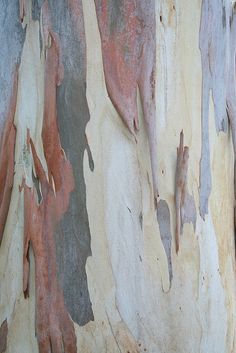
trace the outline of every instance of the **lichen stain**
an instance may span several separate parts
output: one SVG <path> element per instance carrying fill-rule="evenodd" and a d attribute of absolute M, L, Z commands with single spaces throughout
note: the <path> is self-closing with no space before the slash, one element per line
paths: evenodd
<path fill-rule="evenodd" d="M 196 220 L 196 209 L 193 197 L 189 194 L 187 186 L 188 163 L 189 157 L 189 148 L 186 146 L 184 146 L 184 135 L 182 130 L 180 136 L 180 141 L 179 146 L 177 149 L 177 158 L 175 180 L 175 201 L 176 219 L 175 236 L 176 252 L 178 255 L 179 248 L 180 236 L 183 231 L 183 223 L 192 223 L 195 230 Z"/>
<path fill-rule="evenodd" d="M 124 123 L 132 134 L 136 133 L 139 127 L 137 104 L 137 88 L 139 88 L 148 136 L 151 160 L 153 183 L 155 205 L 156 205 L 158 196 L 157 173 L 157 145 L 156 136 L 155 81 L 156 43 L 155 1 L 151 0 L 149 4 L 140 0 L 135 2 L 128 0 L 119 1 L 95 0 L 96 9 L 102 44 L 102 51 L 106 85 L 109 96 L 113 104 Z M 120 8 L 115 18 L 114 14 L 114 10 Z"/>
<path fill-rule="evenodd" d="M 0 330 L 0 353 L 4 353 L 6 351 L 7 345 L 8 326 L 7 319 L 5 319 L 1 325 Z"/>
<path fill-rule="evenodd" d="M 16 129 L 14 123 L 14 117 L 16 108 L 17 94 L 18 68 L 16 68 L 15 71 L 13 81 L 12 95 L 10 100 L 8 112 L 6 121 L 2 132 L 0 150 L 0 245 L 1 243 L 7 218 L 11 197 L 11 193 L 13 185 L 14 169 L 14 158 L 16 133 Z"/>
<path fill-rule="evenodd" d="M 32 245 L 35 261 L 36 318 L 36 332 L 40 353 L 45 353 L 49 352 L 58 353 L 66 352 L 71 353 L 76 353 L 76 337 L 73 323 L 66 309 L 63 294 L 57 278 L 57 267 L 55 241 L 55 235 L 56 227 L 67 210 L 69 205 L 70 194 L 74 188 L 74 181 L 72 168 L 62 149 L 57 124 L 56 97 L 56 88 L 62 79 L 62 69 L 60 60 L 59 41 L 58 36 L 49 27 L 43 32 L 48 34 L 49 46 L 46 51 L 45 76 L 44 117 L 43 119 L 42 137 L 44 152 L 48 171 L 48 175 L 45 173 L 30 136 L 30 130 L 27 136 L 27 144 L 32 153 L 36 176 L 39 181 L 42 199 L 38 205 L 37 189 L 30 189 L 23 180 L 24 198 L 24 243 L 23 266 L 23 290 L 26 298 L 29 294 L 29 246 Z"/>

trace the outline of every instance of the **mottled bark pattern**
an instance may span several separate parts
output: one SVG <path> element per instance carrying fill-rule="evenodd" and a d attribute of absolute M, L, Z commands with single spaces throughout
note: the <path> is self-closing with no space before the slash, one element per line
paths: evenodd
<path fill-rule="evenodd" d="M 83 12 L 81 0 L 77 1 L 71 0 L 67 2 L 60 0 L 50 0 L 49 3 L 51 10 L 53 27 L 60 35 L 62 60 L 64 67 L 64 78 L 62 83 L 57 92 L 57 96 L 58 124 L 61 142 L 67 156 L 72 166 L 75 183 L 75 187 L 70 196 L 69 207 L 57 227 L 56 244 L 58 271 L 59 280 L 63 289 L 65 301 L 66 305 L 73 320 L 80 325 L 84 325 L 93 319 L 93 312 L 88 289 L 87 278 L 85 267 L 88 256 L 91 256 L 91 239 L 86 204 L 86 188 L 84 178 L 83 162 L 85 149 L 89 159 L 90 170 L 94 168 L 92 156 L 86 136 L 85 129 L 90 117 L 86 97 L 86 49 L 83 16 Z"/>
<path fill-rule="evenodd" d="M 61 65 L 60 56 L 59 41 L 57 35 L 45 24 L 49 24 L 46 2 L 45 5 L 45 16 L 43 20 L 44 25 L 45 43 L 50 43 L 50 47 L 46 51 L 44 117 L 42 135 L 44 151 L 48 170 L 47 176 L 38 157 L 28 130 L 28 148 L 30 143 L 37 178 L 39 180 L 42 197 L 42 201 L 38 204 L 36 189 L 32 190 L 26 185 L 24 185 L 24 203 L 25 207 L 24 238 L 24 267 L 23 288 L 25 296 L 28 296 L 29 261 L 28 251 L 31 242 L 35 259 L 36 317 L 36 333 L 38 341 L 40 353 L 61 353 L 65 352 L 72 353 L 76 353 L 76 338 L 73 323 L 69 316 L 64 303 L 63 293 L 57 279 L 57 270 L 55 240 L 55 230 L 60 220 L 68 208 L 70 194 L 74 187 L 74 182 L 72 168 L 61 147 L 57 123 L 56 98 L 56 88 L 62 79 L 63 70 Z"/>
<path fill-rule="evenodd" d="M 200 175 L 200 214 L 203 220 L 208 212 L 208 201 L 211 190 L 211 183 L 209 137 L 209 105 L 210 95 L 211 91 L 214 104 L 215 114 L 215 121 L 217 132 L 227 130 L 226 97 L 227 65 L 226 46 L 227 40 L 226 40 L 228 21 L 226 10 L 221 0 L 202 0 L 202 9 L 200 31 L 200 42 L 199 44 L 201 52 L 202 70 L 202 91 L 201 126 L 202 141 L 201 152 Z"/>
<path fill-rule="evenodd" d="M 155 106 L 155 72 L 156 50 L 156 41 L 155 0 L 148 1 L 114 0 L 110 1 L 106 0 L 95 0 L 99 28 L 101 36 L 104 68 L 106 84 L 109 96 L 123 121 L 133 135 L 138 128 L 137 93 L 137 89 L 139 88 L 148 135 L 151 159 L 155 205 L 158 197 L 157 174 L 157 152 L 156 129 Z"/>
<path fill-rule="evenodd" d="M 4 353 L 6 350 L 7 346 L 7 342 L 8 328 L 7 319 L 1 324 L 0 331 L 0 353 Z"/>

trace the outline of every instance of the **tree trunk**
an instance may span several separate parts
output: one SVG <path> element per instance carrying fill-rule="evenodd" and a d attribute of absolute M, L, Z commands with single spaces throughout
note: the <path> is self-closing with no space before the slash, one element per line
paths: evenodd
<path fill-rule="evenodd" d="M 0 4 L 1 49 L 0 62 L 0 243 L 0 353 L 77 353 L 145 353 L 236 353 L 236 337 L 235 234 L 234 214 L 236 185 L 234 175 L 236 147 L 236 94 L 235 89 L 236 5 L 230 0 L 27 0 L 12 1 L 2 0 Z"/>

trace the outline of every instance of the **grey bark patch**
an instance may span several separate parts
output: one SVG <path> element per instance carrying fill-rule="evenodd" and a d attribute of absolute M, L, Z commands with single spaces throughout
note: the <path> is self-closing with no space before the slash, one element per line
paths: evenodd
<path fill-rule="evenodd" d="M 125 26 L 124 19 L 125 14 L 124 11 L 124 0 L 110 0 L 109 3 L 108 10 L 107 8 L 108 14 L 108 27 L 110 34 L 116 33 L 120 33 L 124 30 Z M 98 13 L 102 16 L 102 0 L 97 0 L 96 3 Z"/>
<path fill-rule="evenodd" d="M 34 20 L 38 20 L 39 22 L 40 18 L 40 15 L 41 7 L 44 1 L 45 0 L 32 0 L 32 19 Z"/>
<path fill-rule="evenodd" d="M 171 233 L 170 222 L 170 213 L 168 205 L 166 201 L 164 200 L 160 200 L 157 204 L 157 220 L 159 225 L 160 233 L 163 245 L 166 253 L 168 264 L 170 282 L 172 281 L 173 275 L 172 267 L 171 250 L 172 237 Z"/>
<path fill-rule="evenodd" d="M 88 256 L 91 256 L 91 240 L 87 210 L 86 205 L 86 187 L 84 178 L 83 161 L 85 149 L 87 149 L 90 168 L 93 171 L 94 165 L 91 152 L 85 134 L 85 129 L 90 117 L 86 97 L 86 62 L 85 41 L 83 23 L 83 15 L 78 19 L 78 23 L 75 24 L 71 12 L 63 0 L 59 1 L 52 0 L 50 3 L 54 30 L 59 33 L 61 44 L 62 58 L 64 66 L 64 79 L 57 92 L 58 127 L 62 146 L 72 166 L 75 182 L 75 189 L 71 192 L 69 207 L 58 228 L 56 238 L 57 263 L 58 267 L 58 275 L 60 283 L 63 289 L 65 304 L 73 320 L 80 325 L 84 325 L 94 319 L 88 288 L 86 271 L 85 268 Z M 78 26 L 81 32 L 78 32 Z"/>
<path fill-rule="evenodd" d="M 234 153 L 234 200 L 236 200 L 236 103 L 235 80 L 235 69 L 236 47 L 235 37 L 236 33 L 236 5 L 235 3 L 229 15 L 230 22 L 229 41 L 230 54 L 229 57 L 229 65 L 227 74 L 228 78 L 227 85 L 227 111 L 231 129 L 233 145 Z M 234 210 L 234 221 L 235 235 L 236 233 L 236 203 L 235 201 Z M 235 237 L 235 245 L 236 243 L 236 235 Z"/>
<path fill-rule="evenodd" d="M 5 319 L 0 328 L 0 353 L 4 353 L 6 350 L 7 346 L 7 342 L 8 328 L 7 319 Z"/>
<path fill-rule="evenodd" d="M 201 113 L 202 135 L 201 161 L 200 168 L 200 214 L 203 220 L 208 212 L 208 201 L 211 190 L 210 157 L 209 144 L 209 101 L 211 91 L 214 105 L 215 117 L 215 123 L 217 132 L 222 131 L 226 132 L 228 127 L 228 122 L 226 108 L 226 89 L 227 77 L 226 73 L 227 55 L 227 42 L 226 38 L 228 29 L 227 28 L 228 23 L 227 20 L 226 9 L 221 0 L 202 0 L 200 33 L 199 44 L 201 52 L 202 70 L 202 109 Z"/>
<path fill-rule="evenodd" d="M 0 93 L 1 91 L 0 100 L 0 131 L 4 125 L 10 97 L 11 93 L 12 85 L 12 75 L 15 70 L 16 64 L 19 64 L 24 41 L 25 39 L 25 30 L 23 30 L 19 17 L 19 1 L 0 0 L 0 5 L 0 46 L 1 50 L 0 61 Z"/>
<path fill-rule="evenodd" d="M 110 4 L 109 5 L 109 28 L 111 33 L 118 33 L 123 31 L 124 29 L 124 15 L 123 11 L 124 7 L 124 0 L 112 0 Z"/>
<path fill-rule="evenodd" d="M 195 232 L 196 226 L 196 219 L 197 217 L 196 212 L 196 208 L 193 196 L 191 195 L 187 192 L 185 196 L 184 204 L 182 208 L 181 209 L 181 218 L 182 222 L 181 233 L 182 234 L 183 229 L 183 224 L 186 223 L 192 223 Z"/>
<path fill-rule="evenodd" d="M 201 149 L 200 172 L 200 188 L 199 192 L 200 202 L 200 214 L 203 219 L 205 219 L 205 215 L 208 214 L 208 200 L 210 195 L 211 189 L 211 174 L 210 157 L 209 134 L 209 120 L 208 116 L 209 108 L 209 94 L 205 98 L 205 93 L 208 89 L 208 81 L 205 77 L 202 86 L 202 112 L 201 125 L 202 123 L 201 132 Z"/>

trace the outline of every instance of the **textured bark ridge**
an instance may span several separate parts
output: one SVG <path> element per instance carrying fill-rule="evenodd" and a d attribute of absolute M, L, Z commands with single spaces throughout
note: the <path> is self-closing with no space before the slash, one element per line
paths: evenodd
<path fill-rule="evenodd" d="M 128 0 L 111 1 L 103 0 L 95 0 L 99 28 L 101 36 L 103 58 L 105 77 L 108 93 L 111 100 L 123 121 L 132 134 L 138 129 L 137 92 L 138 87 L 140 92 L 144 116 L 147 128 L 151 159 L 155 205 L 157 202 L 158 195 L 157 174 L 157 149 L 156 132 L 155 109 L 155 72 L 156 50 L 156 43 L 155 0 L 145 1 L 139 0 L 135 2 Z"/>
<path fill-rule="evenodd" d="M 91 240 L 87 210 L 86 205 L 86 187 L 84 177 L 84 152 L 87 151 L 90 169 L 94 170 L 94 165 L 88 141 L 85 132 L 86 126 L 90 118 L 86 95 L 86 50 L 82 4 L 81 0 L 77 1 L 71 0 L 67 2 L 63 0 L 50 0 L 49 5 L 53 29 L 60 34 L 61 52 L 61 59 L 64 66 L 64 78 L 60 86 L 57 91 L 57 99 L 58 125 L 61 143 L 71 164 L 73 171 L 75 186 L 70 195 L 70 199 L 68 209 L 61 219 L 57 227 L 56 234 L 56 243 L 58 274 L 59 280 L 63 290 L 66 306 L 73 320 L 80 325 L 84 325 L 94 319 L 90 297 L 88 289 L 87 278 L 85 267 L 88 256 L 91 256 Z"/>
<path fill-rule="evenodd" d="M 191 222 L 194 226 L 194 230 L 196 223 L 196 210 L 194 200 L 192 196 L 188 194 L 187 183 L 188 164 L 189 154 L 189 148 L 186 146 L 184 146 L 184 135 L 182 130 L 180 136 L 180 141 L 179 146 L 177 149 L 177 162 L 176 166 L 175 189 L 175 198 L 176 220 L 175 238 L 176 246 L 176 253 L 178 253 L 179 249 L 180 236 L 183 231 L 183 223 L 189 223 Z"/>
<path fill-rule="evenodd" d="M 7 342 L 8 328 L 7 319 L 1 324 L 0 331 L 0 353 L 4 353 L 6 350 L 7 346 Z"/>
<path fill-rule="evenodd" d="M 202 92 L 201 125 L 202 141 L 201 152 L 200 175 L 200 214 L 203 220 L 208 212 L 208 201 L 211 190 L 210 156 L 209 143 L 209 105 L 210 95 L 211 91 L 215 112 L 215 121 L 217 132 L 227 130 L 226 98 L 227 64 L 227 29 L 229 20 L 227 8 L 223 4 L 221 0 L 202 0 L 202 7 L 200 33 L 200 45 L 202 65 Z"/>
<path fill-rule="evenodd" d="M 74 182 L 72 168 L 61 147 L 57 123 L 56 98 L 56 86 L 61 83 L 63 72 L 60 57 L 59 41 L 57 35 L 50 28 L 45 26 L 47 22 L 44 17 L 44 38 L 46 43 L 51 43 L 46 52 L 44 116 L 42 134 L 44 152 L 48 170 L 47 176 L 38 157 L 33 143 L 30 137 L 30 133 L 28 130 L 28 147 L 31 146 L 36 176 L 39 182 L 40 204 L 36 189 L 31 190 L 24 182 L 24 203 L 25 207 L 24 240 L 23 283 L 23 289 L 26 298 L 29 292 L 28 288 L 29 270 L 29 245 L 32 244 L 35 260 L 36 315 L 36 333 L 38 341 L 40 353 L 52 352 L 59 353 L 65 352 L 76 353 L 76 338 L 73 323 L 65 307 L 63 293 L 59 285 L 57 278 L 57 270 L 55 240 L 55 234 L 56 228 L 61 218 L 68 208 L 70 194 L 74 187 Z"/>
<path fill-rule="evenodd" d="M 1 138 L 0 155 L 0 245 L 2 240 L 4 230 L 9 208 L 11 196 L 11 192 L 13 184 L 14 168 L 14 152 L 16 133 L 16 129 L 14 125 L 14 118 L 16 106 L 17 90 L 17 82 L 18 68 L 15 71 L 13 82 L 12 96 L 10 100 L 8 115 L 5 124 L 2 134 Z"/>

